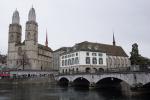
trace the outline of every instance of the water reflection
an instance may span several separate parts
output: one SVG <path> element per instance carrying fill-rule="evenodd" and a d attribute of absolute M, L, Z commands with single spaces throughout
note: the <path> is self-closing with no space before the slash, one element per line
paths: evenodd
<path fill-rule="evenodd" d="M 149 100 L 150 95 L 138 96 L 134 97 L 128 96 L 123 96 L 121 92 L 120 94 L 120 91 L 103 90 L 99 91 L 95 90 L 80 89 L 68 88 L 61 87 L 54 85 L 0 85 L 0 100 Z"/>

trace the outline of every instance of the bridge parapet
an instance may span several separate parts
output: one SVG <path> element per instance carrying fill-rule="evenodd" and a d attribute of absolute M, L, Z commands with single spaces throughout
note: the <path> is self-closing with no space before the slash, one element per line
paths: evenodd
<path fill-rule="evenodd" d="M 132 87 L 136 87 L 138 84 L 138 86 L 140 85 L 144 86 L 143 85 L 150 83 L 150 72 L 121 72 L 123 73 L 119 72 L 106 72 L 108 73 L 104 72 L 106 73 L 102 72 L 104 73 L 82 73 L 66 74 L 58 74 L 60 75 L 56 76 L 56 80 L 58 81 L 62 78 L 66 78 L 69 82 L 72 82 L 78 78 L 83 78 L 87 80 L 92 84 L 96 84 L 99 81 L 106 78 L 116 78 L 123 81 L 128 84 Z"/>

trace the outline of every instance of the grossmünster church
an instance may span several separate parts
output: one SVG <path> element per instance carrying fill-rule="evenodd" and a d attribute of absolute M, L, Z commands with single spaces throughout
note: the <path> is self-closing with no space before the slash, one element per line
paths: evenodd
<path fill-rule="evenodd" d="M 52 68 L 52 50 L 48 45 L 47 34 L 46 37 L 45 45 L 39 44 L 38 41 L 38 24 L 36 21 L 36 16 L 35 9 L 32 7 L 29 12 L 28 17 L 28 19 L 26 23 L 25 32 L 25 39 L 23 42 L 21 38 L 22 36 L 22 27 L 20 24 L 20 18 L 19 13 L 16 9 L 14 12 L 12 18 L 12 22 L 9 26 L 8 41 L 8 53 L 7 64 L 9 68 L 11 68 L 23 70 L 32 70 L 51 70 Z"/>

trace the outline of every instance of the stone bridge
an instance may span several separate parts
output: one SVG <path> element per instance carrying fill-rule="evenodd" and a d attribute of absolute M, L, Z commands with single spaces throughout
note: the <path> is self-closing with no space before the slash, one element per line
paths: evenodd
<path fill-rule="evenodd" d="M 61 80 L 67 81 L 64 83 L 68 83 L 67 82 L 69 83 L 67 84 L 72 83 L 79 79 L 81 80 L 83 79 L 87 81 L 88 83 L 89 81 L 89 86 L 95 86 L 95 84 L 96 84 L 104 79 L 109 78 L 113 81 L 113 79 L 117 79 L 126 83 L 130 86 L 133 87 L 140 87 L 146 85 L 150 83 L 150 72 L 115 72 L 107 73 L 109 72 L 105 73 L 107 72 L 103 73 L 86 73 L 66 74 L 66 75 L 64 74 L 56 76 L 56 80 L 59 82 L 63 82 Z"/>

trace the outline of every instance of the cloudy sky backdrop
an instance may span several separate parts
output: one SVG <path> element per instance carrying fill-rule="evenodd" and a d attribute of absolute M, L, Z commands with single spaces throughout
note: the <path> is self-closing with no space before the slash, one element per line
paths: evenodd
<path fill-rule="evenodd" d="M 25 24 L 27 20 L 28 16 L 29 9 L 33 6 L 36 10 L 37 20 L 39 27 L 39 43 L 43 44 L 45 43 L 46 27 L 48 34 L 49 46 L 54 50 L 55 50 L 63 46 L 72 46 L 77 43 L 84 41 L 97 42 L 99 43 L 112 44 L 112 35 L 114 30 L 116 40 L 116 44 L 122 46 L 129 56 L 131 49 L 131 45 L 134 43 L 138 43 L 140 52 L 143 56 L 150 57 L 150 4 L 150 0 L 1 0 L 0 7 L 0 52 L 4 54 L 8 53 L 7 52 L 8 40 L 8 27 L 12 20 L 12 15 L 16 8 L 18 9 L 20 15 L 23 34 L 22 38 L 24 41 L 25 31 Z"/>

